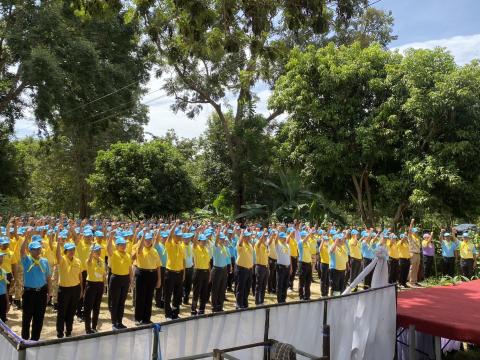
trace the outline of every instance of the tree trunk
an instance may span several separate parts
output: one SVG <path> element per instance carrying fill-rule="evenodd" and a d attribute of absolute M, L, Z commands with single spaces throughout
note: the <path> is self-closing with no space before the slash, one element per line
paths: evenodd
<path fill-rule="evenodd" d="M 407 208 L 408 204 L 404 201 L 401 201 L 398 206 L 396 211 L 391 225 L 394 230 L 397 230 L 397 225 L 400 221 L 401 217 L 402 219 L 403 211 Z"/>
<path fill-rule="evenodd" d="M 81 219 L 88 217 L 89 213 L 88 202 L 88 192 L 86 180 L 85 178 L 81 178 L 80 181 L 79 202 L 79 214 Z"/>
<path fill-rule="evenodd" d="M 371 190 L 369 184 L 368 176 L 368 172 L 366 169 L 363 174 L 365 187 L 365 191 L 367 198 L 367 204 L 366 215 L 368 219 L 368 221 L 371 225 L 375 224 L 375 218 L 373 208 L 373 204 L 371 194 Z"/>

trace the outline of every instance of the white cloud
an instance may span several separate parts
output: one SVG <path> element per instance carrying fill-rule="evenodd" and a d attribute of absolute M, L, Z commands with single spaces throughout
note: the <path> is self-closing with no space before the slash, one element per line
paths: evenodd
<path fill-rule="evenodd" d="M 427 49 L 432 49 L 436 47 L 445 47 L 455 57 L 455 61 L 460 65 L 464 65 L 474 59 L 480 59 L 480 34 L 474 34 L 476 35 L 459 36 L 443 39 L 431 40 L 423 42 L 416 42 L 407 44 L 394 48 L 402 52 L 409 48 L 413 48 L 418 49 L 422 48 Z"/>

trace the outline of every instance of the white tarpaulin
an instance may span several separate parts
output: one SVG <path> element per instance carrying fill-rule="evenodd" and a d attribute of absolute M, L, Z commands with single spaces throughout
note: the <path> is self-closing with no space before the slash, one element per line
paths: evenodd
<path fill-rule="evenodd" d="M 87 359 L 92 360 L 112 359 L 119 360 L 142 360 L 151 359 L 153 343 L 153 332 L 151 328 L 141 330 L 80 340 L 29 348 L 26 351 L 26 360 L 43 360 L 47 359 L 64 360 L 83 360 Z"/>
<path fill-rule="evenodd" d="M 0 359 L 3 360 L 17 360 L 18 358 L 18 353 L 16 349 L 4 336 L 0 335 Z"/>

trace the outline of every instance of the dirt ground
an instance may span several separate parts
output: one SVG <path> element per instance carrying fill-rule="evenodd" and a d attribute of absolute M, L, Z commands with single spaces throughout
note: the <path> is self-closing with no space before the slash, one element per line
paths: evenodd
<path fill-rule="evenodd" d="M 42 340 L 56 338 L 56 331 L 55 327 L 56 317 L 56 313 L 52 307 L 48 306 L 46 312 L 41 337 Z M 99 324 L 96 330 L 103 331 L 107 331 L 111 330 L 111 325 L 107 302 L 107 295 L 104 295 L 101 306 Z M 17 310 L 15 306 L 12 304 L 10 311 L 7 315 L 8 320 L 7 325 L 15 332 L 20 335 L 21 331 L 21 319 L 22 317 L 21 310 Z M 132 297 L 129 293 L 125 308 L 125 314 L 123 324 L 129 327 L 135 326 L 134 323 Z M 320 298 L 320 288 L 318 278 L 316 272 L 314 272 L 314 282 L 311 287 L 311 299 L 316 299 Z M 153 306 L 152 313 L 152 321 L 156 323 L 165 321 L 164 310 Z M 235 309 L 235 299 L 233 293 L 227 291 L 227 300 L 224 305 L 224 310 L 231 310 Z M 80 322 L 75 319 L 73 329 L 72 336 L 81 335 L 85 334 L 84 323 Z M 287 301 L 298 301 L 298 277 L 295 281 L 293 291 L 288 291 L 287 297 Z M 181 318 L 190 316 L 190 305 L 182 305 L 180 315 Z M 272 304 L 276 303 L 276 295 L 266 293 L 265 300 L 266 304 Z M 251 293 L 249 299 L 249 306 L 255 306 L 254 299 Z M 207 303 L 206 313 L 211 313 L 211 306 Z"/>

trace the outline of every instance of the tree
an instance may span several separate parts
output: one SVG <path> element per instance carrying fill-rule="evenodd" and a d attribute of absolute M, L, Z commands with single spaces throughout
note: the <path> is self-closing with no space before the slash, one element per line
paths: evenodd
<path fill-rule="evenodd" d="M 108 150 L 99 152 L 95 162 L 95 171 L 89 178 L 89 183 L 92 187 L 94 194 L 94 208 L 105 211 L 118 211 L 124 215 L 137 217 L 176 214 L 186 210 L 190 210 L 195 201 L 195 190 L 191 180 L 185 168 L 185 160 L 177 149 L 167 142 L 158 140 L 142 144 L 135 142 L 113 144 Z"/>
<path fill-rule="evenodd" d="M 165 85 L 166 92 L 175 98 L 174 111 L 183 111 L 193 118 L 203 106 L 210 106 L 218 118 L 225 141 L 226 150 L 231 166 L 231 178 L 235 212 L 239 213 L 245 200 L 245 179 L 242 172 L 242 156 L 247 146 L 238 134 L 242 132 L 243 122 L 255 116 L 257 98 L 255 85 L 266 84 L 272 88 L 275 81 L 282 72 L 286 57 L 290 48 L 295 45 L 302 46 L 311 43 L 322 44 L 325 35 L 346 29 L 351 21 L 356 21 L 367 5 L 367 0 L 348 0 L 280 1 L 276 0 L 256 1 L 211 0 L 155 1 L 140 0 L 136 4 L 136 15 L 144 20 L 146 32 L 157 48 L 159 67 L 168 74 Z M 267 124 L 282 113 L 281 108 L 264 118 Z M 234 97 L 234 107 L 224 106 L 228 99 Z"/>

